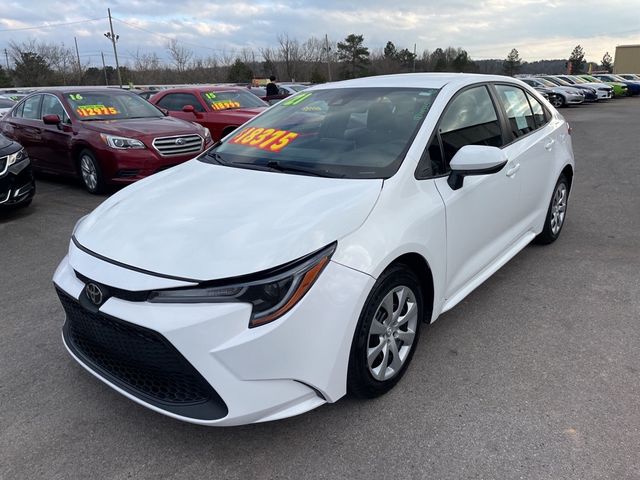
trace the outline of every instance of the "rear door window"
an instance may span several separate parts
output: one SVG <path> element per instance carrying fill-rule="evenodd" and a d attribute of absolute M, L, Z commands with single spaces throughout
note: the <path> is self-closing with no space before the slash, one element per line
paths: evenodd
<path fill-rule="evenodd" d="M 498 96 L 507 114 L 507 118 L 512 135 L 516 138 L 523 136 L 537 128 L 531 108 L 524 91 L 518 87 L 509 85 L 495 85 Z"/>
<path fill-rule="evenodd" d="M 550 119 L 550 114 L 536 98 L 528 92 L 526 92 L 527 98 L 531 106 L 535 123 L 537 128 L 539 128 L 547 124 Z"/>
<path fill-rule="evenodd" d="M 35 95 L 28 98 L 24 101 L 22 108 L 17 111 L 17 114 L 19 111 L 19 116 L 26 119 L 38 120 L 41 118 L 40 113 L 40 102 L 43 95 Z"/>

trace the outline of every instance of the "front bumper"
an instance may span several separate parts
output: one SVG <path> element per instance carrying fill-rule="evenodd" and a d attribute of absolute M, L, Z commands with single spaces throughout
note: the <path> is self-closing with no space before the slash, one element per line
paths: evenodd
<path fill-rule="evenodd" d="M 585 99 L 586 98 L 582 95 L 573 95 L 569 94 L 565 97 L 567 105 L 568 104 L 575 105 L 584 103 Z"/>
<path fill-rule="evenodd" d="M 29 158 L 27 158 L 9 167 L 4 175 L 0 176 L 0 207 L 7 206 L 15 206 L 28 201 L 35 195 L 35 183 Z"/>
<path fill-rule="evenodd" d="M 126 368 L 135 368 L 136 372 L 118 375 L 117 369 L 108 371 L 76 344 L 70 334 L 69 305 L 64 305 L 68 316 L 63 336 L 68 350 L 79 363 L 94 375 L 124 395 L 142 405 L 177 419 L 204 425 L 234 425 L 272 420 L 303 413 L 327 402 L 335 402 L 346 393 L 346 375 L 352 338 L 360 311 L 367 295 L 374 282 L 373 278 L 331 261 L 303 300 L 282 318 L 265 326 L 249 329 L 250 305 L 237 303 L 199 304 L 161 304 L 111 297 L 92 313 L 80 312 L 96 321 L 114 321 L 133 331 L 143 330 L 160 342 L 166 342 L 167 351 L 174 349 L 190 369 L 203 379 L 202 388 L 214 391 L 208 398 L 220 398 L 215 408 L 204 415 L 190 396 L 191 405 L 168 405 L 165 398 L 154 398 L 153 385 L 165 392 L 176 388 L 163 386 L 162 380 L 171 369 L 158 362 L 147 361 L 144 365 L 128 364 Z M 145 290 L 182 285 L 178 282 L 132 271 L 95 258 L 71 244 L 69 255 L 61 262 L 54 276 L 54 283 L 65 303 L 71 302 L 75 308 L 86 309 L 87 301 L 78 301 L 84 294 L 85 282 L 79 279 L 86 277 L 99 284 L 132 290 Z M 136 382 L 150 384 L 146 390 L 136 386 Z"/>

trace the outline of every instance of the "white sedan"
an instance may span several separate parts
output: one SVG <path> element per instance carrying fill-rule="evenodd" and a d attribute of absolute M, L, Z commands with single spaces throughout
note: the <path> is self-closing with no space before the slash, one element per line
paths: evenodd
<path fill-rule="evenodd" d="M 234 425 L 278 419 L 299 414 L 350 394 L 363 398 L 377 397 L 392 388 L 403 376 L 417 347 L 422 323 L 432 322 L 457 304 L 530 242 L 551 243 L 561 234 L 574 173 L 570 128 L 561 115 L 533 89 L 517 79 L 498 76 L 450 74 L 406 74 L 358 79 L 314 87 L 294 95 L 251 120 L 200 157 L 122 189 L 76 224 L 68 252 L 55 273 L 54 284 L 67 315 L 62 337 L 69 352 L 90 373 L 135 402 L 174 418 L 204 425 Z"/>

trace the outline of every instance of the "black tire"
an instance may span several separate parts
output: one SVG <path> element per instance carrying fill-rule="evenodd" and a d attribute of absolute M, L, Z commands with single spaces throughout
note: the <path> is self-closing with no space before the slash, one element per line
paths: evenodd
<path fill-rule="evenodd" d="M 552 105 L 556 108 L 561 108 L 565 107 L 566 103 L 566 102 L 563 96 L 556 94 L 553 100 Z"/>
<path fill-rule="evenodd" d="M 534 243 L 544 245 L 552 243 L 558 239 L 566 220 L 566 215 L 568 204 L 568 198 L 570 185 L 566 176 L 561 174 L 554 188 L 549 205 L 542 232 L 534 239 Z M 563 208 L 561 218 L 558 214 L 558 196 L 562 190 L 564 192 L 563 203 Z M 559 220 L 559 228 L 556 227 Z"/>
<path fill-rule="evenodd" d="M 85 188 L 89 193 L 94 194 L 102 193 L 105 189 L 104 177 L 94 154 L 88 149 L 83 149 L 78 156 L 78 171 L 81 180 Z"/>
<path fill-rule="evenodd" d="M 389 268 L 378 278 L 367 299 L 359 318 L 352 343 L 349 361 L 347 381 L 347 389 L 349 394 L 358 398 L 374 398 L 388 392 L 402 378 L 411 360 L 417 346 L 424 314 L 424 301 L 420 283 L 416 275 L 408 267 L 398 264 Z M 372 347 L 372 353 L 376 346 L 369 343 L 379 334 L 372 334 L 371 329 L 374 318 L 381 319 L 388 317 L 380 317 L 379 311 L 384 314 L 382 301 L 396 289 L 402 287 L 409 288 L 416 303 L 408 302 L 396 310 L 402 316 L 403 309 L 411 304 L 417 308 L 413 339 L 401 365 L 390 378 L 381 380 L 375 378 L 369 366 L 368 359 L 368 349 Z M 387 350 L 386 357 L 382 351 L 375 357 L 394 358 L 389 342 L 395 342 L 397 352 L 406 346 L 402 340 L 396 338 L 394 333 L 387 341 Z M 397 332 L 407 334 L 413 320 L 409 320 L 406 324 L 398 328 Z M 385 342 L 383 338 L 390 333 L 388 327 L 385 334 L 379 335 L 377 347 Z M 393 310 L 396 306 L 394 297 Z M 379 371 L 383 369 L 378 365 Z"/>

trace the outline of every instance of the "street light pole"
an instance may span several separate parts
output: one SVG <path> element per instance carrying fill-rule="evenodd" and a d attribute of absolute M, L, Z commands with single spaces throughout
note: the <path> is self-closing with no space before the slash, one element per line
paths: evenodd
<path fill-rule="evenodd" d="M 121 75 L 118 58 L 116 43 L 119 38 L 119 35 L 115 35 L 113 30 L 112 19 L 111 15 L 110 8 L 108 8 L 108 13 L 110 29 L 110 32 L 104 33 L 105 37 L 109 39 L 112 43 L 114 52 L 118 81 L 120 88 L 122 88 L 122 82 Z"/>

